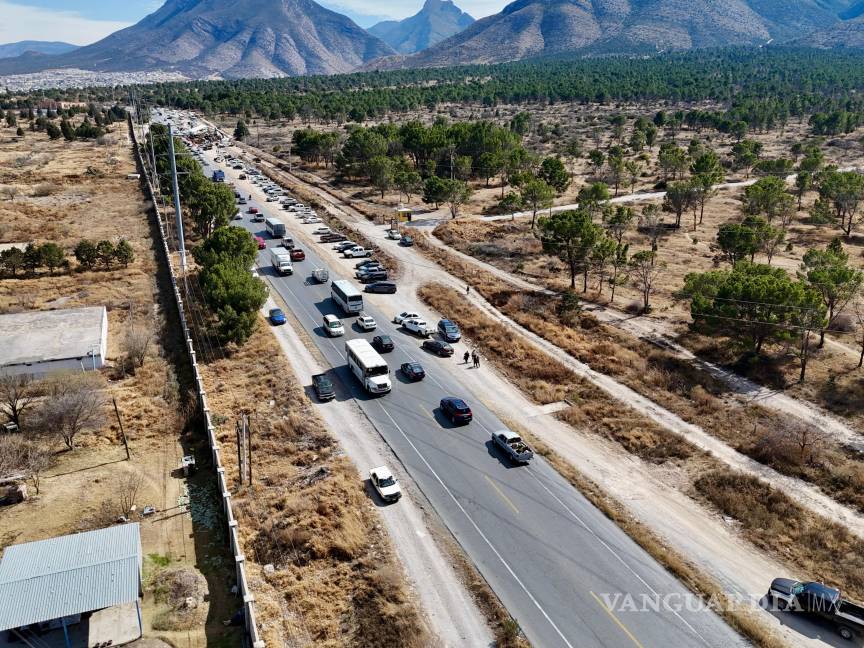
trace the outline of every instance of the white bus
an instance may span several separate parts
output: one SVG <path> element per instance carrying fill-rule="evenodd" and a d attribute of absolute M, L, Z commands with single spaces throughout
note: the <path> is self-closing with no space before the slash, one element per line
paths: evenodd
<path fill-rule="evenodd" d="M 284 223 L 277 219 L 273 218 L 267 218 L 265 221 L 265 228 L 272 238 L 282 238 L 286 233 L 286 229 Z"/>
<path fill-rule="evenodd" d="M 354 339 L 346 342 L 345 346 L 349 369 L 362 384 L 365 390 L 370 394 L 376 395 L 385 394 L 391 391 L 392 386 L 389 374 L 389 367 L 386 362 L 375 350 L 366 339 Z"/>
<path fill-rule="evenodd" d="M 347 280 L 334 280 L 331 285 L 331 297 L 334 302 L 339 305 L 343 312 L 350 315 L 363 311 L 363 298 L 362 293 Z"/>

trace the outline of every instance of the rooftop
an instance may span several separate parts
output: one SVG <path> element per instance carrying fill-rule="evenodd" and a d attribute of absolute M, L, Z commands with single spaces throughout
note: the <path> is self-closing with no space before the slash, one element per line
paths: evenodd
<path fill-rule="evenodd" d="M 14 365 L 85 357 L 94 352 L 101 353 L 103 323 L 108 319 L 105 306 L 45 311 L 30 311 L 21 313 L 0 315 L 0 338 L 4 342 L 0 347 L 0 367 Z"/>
<path fill-rule="evenodd" d="M 137 601 L 140 593 L 142 556 L 139 524 L 126 524 L 78 534 L 63 536 L 7 547 L 0 562 L 0 631 Z"/>

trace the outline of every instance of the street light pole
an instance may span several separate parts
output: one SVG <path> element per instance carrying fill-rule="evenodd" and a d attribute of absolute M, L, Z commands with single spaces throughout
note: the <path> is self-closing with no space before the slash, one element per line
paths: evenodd
<path fill-rule="evenodd" d="M 170 163 L 172 178 L 172 185 L 175 211 L 180 267 L 181 273 L 185 274 L 186 270 L 186 255 L 184 234 L 180 202 L 178 180 L 175 155 L 173 132 L 173 127 L 169 123 L 168 130 L 168 136 Z"/>

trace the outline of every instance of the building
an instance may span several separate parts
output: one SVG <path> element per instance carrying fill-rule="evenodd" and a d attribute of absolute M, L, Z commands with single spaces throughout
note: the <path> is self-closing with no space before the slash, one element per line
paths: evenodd
<path fill-rule="evenodd" d="M 142 594 L 142 553 L 139 524 L 126 524 L 84 533 L 63 536 L 6 547 L 0 562 L 0 647 L 21 640 L 17 645 L 64 645 L 69 648 L 102 644 L 118 645 L 138 639 L 142 633 L 140 598 Z"/>
<path fill-rule="evenodd" d="M 21 313 L 0 315 L 0 339 L 3 343 L 0 347 L 0 374 L 31 374 L 37 376 L 60 371 L 96 370 L 104 365 L 107 348 L 108 324 L 106 308 L 101 306 L 47 311 L 32 311 Z"/>

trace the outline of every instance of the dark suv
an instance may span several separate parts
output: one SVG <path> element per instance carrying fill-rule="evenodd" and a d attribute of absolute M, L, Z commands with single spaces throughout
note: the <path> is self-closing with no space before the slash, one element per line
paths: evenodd
<path fill-rule="evenodd" d="M 441 338 L 448 342 L 458 342 L 461 338 L 461 331 L 455 323 L 448 319 L 443 319 L 438 322 L 437 329 Z"/>
<path fill-rule="evenodd" d="M 465 401 L 461 399 L 453 397 L 447 397 L 440 400 L 440 408 L 442 412 L 452 423 L 457 424 L 457 423 L 466 424 L 470 423 L 473 417 L 472 411 Z"/>

